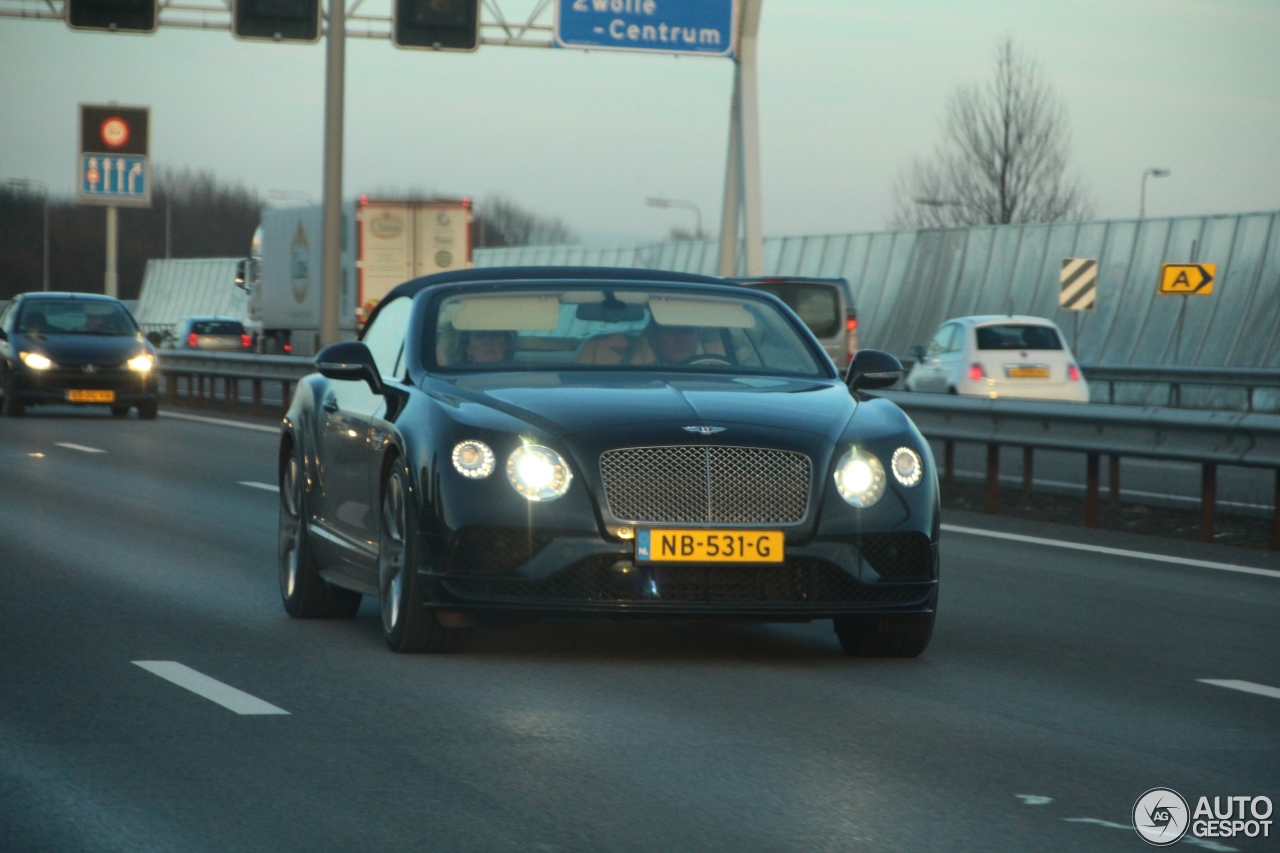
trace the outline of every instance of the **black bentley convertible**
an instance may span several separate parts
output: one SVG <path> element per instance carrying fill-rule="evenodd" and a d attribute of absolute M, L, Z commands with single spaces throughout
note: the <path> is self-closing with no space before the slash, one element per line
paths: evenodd
<path fill-rule="evenodd" d="M 294 617 L 351 617 L 365 594 L 379 597 L 385 641 L 397 652 L 455 650 L 486 620 L 543 615 L 792 621 L 832 619 L 843 650 L 853 655 L 916 656 L 929 644 L 937 601 L 939 512 L 937 477 L 928 444 L 895 403 L 862 393 L 898 380 L 902 366 L 889 354 L 865 349 L 854 357 L 844 381 L 801 320 L 775 297 L 707 276 L 601 268 L 504 268 L 447 273 L 406 282 L 388 295 L 371 317 L 360 341 L 333 344 L 316 355 L 317 372 L 301 381 L 284 422 L 279 458 L 280 512 L 279 569 L 284 608 Z"/>

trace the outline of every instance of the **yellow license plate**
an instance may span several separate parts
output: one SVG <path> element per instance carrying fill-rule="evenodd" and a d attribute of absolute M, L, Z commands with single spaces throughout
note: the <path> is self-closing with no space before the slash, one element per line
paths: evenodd
<path fill-rule="evenodd" d="M 784 533 L 780 531 L 737 530 L 641 529 L 636 532 L 636 556 L 638 561 L 655 562 L 690 562 L 779 563 L 784 561 Z"/>
<path fill-rule="evenodd" d="M 1046 367 L 1012 367 L 1007 369 L 1007 376 L 1010 378 L 1022 378 L 1045 379 L 1049 378 L 1049 369 Z"/>
<path fill-rule="evenodd" d="M 112 390 L 69 390 L 67 393 L 69 402 L 88 403 L 115 403 L 115 392 Z"/>

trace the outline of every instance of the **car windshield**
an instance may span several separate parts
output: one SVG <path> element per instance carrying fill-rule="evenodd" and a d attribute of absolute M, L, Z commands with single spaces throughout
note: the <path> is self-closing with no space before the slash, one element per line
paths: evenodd
<path fill-rule="evenodd" d="M 825 378 L 826 373 L 800 331 L 776 306 L 762 298 L 663 288 L 646 289 L 641 283 L 611 288 L 575 282 L 557 287 L 522 287 L 449 295 L 438 300 L 428 322 L 435 334 L 429 337 L 427 363 L 447 371 L 604 369 L 633 370 L 655 369 L 741 373 L 774 373 Z"/>
<path fill-rule="evenodd" d="M 17 331 L 29 334 L 64 335 L 79 334 L 113 336 L 135 336 L 138 330 L 123 306 L 114 302 L 94 300 L 53 300 L 43 299 L 26 303 L 18 320 Z"/>
<path fill-rule="evenodd" d="M 977 346 L 979 350 L 1061 350 L 1063 346 L 1056 330 L 1049 326 L 1026 324 L 1004 324 L 1000 325 L 984 326 L 976 328 Z"/>
<path fill-rule="evenodd" d="M 244 331 L 243 325 L 237 321 L 228 321 L 209 320 L 205 321 L 193 321 L 191 325 L 191 332 L 202 335 L 240 336 Z"/>

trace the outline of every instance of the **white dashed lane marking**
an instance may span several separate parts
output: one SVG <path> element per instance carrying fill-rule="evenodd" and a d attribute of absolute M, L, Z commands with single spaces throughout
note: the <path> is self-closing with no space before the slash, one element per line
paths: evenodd
<path fill-rule="evenodd" d="M 138 666 L 157 676 L 241 715 L 288 715 L 289 712 L 251 695 L 214 679 L 175 661 L 132 661 Z"/>
<path fill-rule="evenodd" d="M 1223 680 L 1213 679 L 1196 679 L 1201 683 L 1249 693 L 1280 700 L 1280 688 L 1265 685 L 1242 680 L 1227 679 Z"/>
<path fill-rule="evenodd" d="M 1180 843 L 1199 847 L 1220 853 L 1236 853 L 1238 848 L 1227 846 L 1211 840 L 1201 839 L 1188 834 L 1181 839 Z M 1063 818 L 1065 822 L 1090 824 L 1115 829 L 1123 830 L 1131 833 L 1135 831 L 1133 825 L 1127 825 L 1090 817 Z"/>
<path fill-rule="evenodd" d="M 86 453 L 105 453 L 105 450 L 95 448 L 67 442 L 57 442 L 56 445 L 62 447 Z"/>
<path fill-rule="evenodd" d="M 942 524 L 940 528 L 944 531 L 1052 547 L 1083 551 L 1149 561 L 1275 578 L 1280 578 L 1280 571 L 1202 560 L 1099 546 L 1061 540 L 1050 539 L 947 524 Z"/>
<path fill-rule="evenodd" d="M 238 484 L 245 486 L 275 493 L 279 491 L 278 486 L 271 484 L 253 481 L 238 481 Z"/>

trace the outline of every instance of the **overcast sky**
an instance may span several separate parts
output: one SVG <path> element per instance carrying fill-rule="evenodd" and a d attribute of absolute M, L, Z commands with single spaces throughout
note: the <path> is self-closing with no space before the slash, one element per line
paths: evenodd
<path fill-rule="evenodd" d="M 764 0 L 760 42 L 760 103 L 765 236 L 879 230 L 891 215 L 893 177 L 916 156 L 929 154 L 937 139 L 946 97 L 959 85 L 991 77 L 995 45 L 1006 34 L 1035 58 L 1065 103 L 1072 132 L 1071 161 L 1102 218 L 1135 217 L 1144 167 L 1169 167 L 1173 176 L 1148 184 L 1147 216 L 1280 210 L 1280 0 L 1075 0 L 1059 4 L 1017 0 Z M 497 193 L 564 221 L 594 245 L 661 238 L 672 225 L 692 227 L 692 213 L 644 207 L 646 195 L 694 200 L 710 232 L 718 228 L 732 78 L 731 60 L 485 46 L 472 55 L 396 50 L 388 41 L 348 40 L 345 195 L 426 191 L 483 198 Z M 267 193 L 278 189 L 320 198 L 324 47 L 237 42 L 228 32 L 161 28 L 154 36 L 127 36 L 71 31 L 59 22 L 0 18 L 0 178 L 36 178 L 64 196 L 74 193 L 77 103 L 115 101 L 152 107 L 152 162 L 204 169 Z M 533 0 L 500 0 L 510 15 Z"/>

